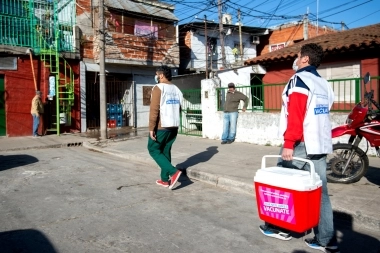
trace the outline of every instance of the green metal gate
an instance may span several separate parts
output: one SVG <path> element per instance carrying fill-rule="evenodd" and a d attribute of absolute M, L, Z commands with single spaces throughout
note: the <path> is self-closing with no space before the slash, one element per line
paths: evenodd
<path fill-rule="evenodd" d="M 183 101 L 181 105 L 182 110 L 181 115 L 181 123 L 179 131 L 180 134 L 198 136 L 202 136 L 202 121 L 201 98 L 201 89 L 192 89 L 190 90 L 182 90 L 183 96 Z"/>

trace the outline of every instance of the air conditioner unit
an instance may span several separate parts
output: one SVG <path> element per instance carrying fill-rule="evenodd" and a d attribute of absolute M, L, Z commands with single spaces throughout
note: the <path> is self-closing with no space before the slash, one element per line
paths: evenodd
<path fill-rule="evenodd" d="M 259 44 L 260 42 L 259 37 L 257 36 L 251 36 L 251 40 L 250 40 L 252 44 Z"/>
<path fill-rule="evenodd" d="M 232 24 L 232 16 L 229 14 L 228 13 L 224 13 L 222 16 L 222 23 L 225 24 Z"/>

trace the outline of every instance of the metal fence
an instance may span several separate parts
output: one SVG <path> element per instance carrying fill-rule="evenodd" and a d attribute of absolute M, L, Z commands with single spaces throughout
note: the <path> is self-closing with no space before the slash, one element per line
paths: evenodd
<path fill-rule="evenodd" d="M 2 0 L 0 3 L 0 44 L 3 45 L 29 47 L 33 48 L 34 53 L 39 54 L 41 51 L 53 48 L 55 50 L 61 52 L 75 52 L 74 30 L 76 15 L 76 2 L 73 0 L 59 1 L 61 0 Z"/>
<path fill-rule="evenodd" d="M 365 87 L 363 84 L 363 78 L 356 78 L 336 79 L 328 80 L 334 90 L 335 98 L 333 106 L 331 111 L 336 112 L 349 112 L 355 104 L 359 102 L 363 97 L 364 92 L 373 89 L 375 92 L 375 100 L 379 102 L 379 76 L 372 76 L 370 82 Z M 249 103 L 247 111 L 260 111 L 265 112 L 280 111 L 282 102 L 281 99 L 281 95 L 286 84 L 285 82 L 281 84 L 265 84 L 249 86 L 237 86 L 236 90 L 241 92 L 249 98 Z M 229 88 L 217 88 L 217 93 L 218 97 L 217 104 L 218 111 L 223 111 L 223 107 L 225 102 L 225 96 Z M 243 101 L 238 109 L 241 110 L 243 103 Z"/>
<path fill-rule="evenodd" d="M 190 90 L 182 90 L 183 96 L 183 101 L 181 105 L 182 110 L 180 120 L 181 120 L 181 124 L 179 129 L 179 133 L 182 134 L 187 135 L 202 136 L 202 121 L 201 98 L 201 89 L 192 89 Z"/>
<path fill-rule="evenodd" d="M 131 89 L 132 85 L 132 81 L 124 81 L 106 80 L 106 99 L 107 107 L 110 105 L 117 105 L 121 104 L 122 115 L 120 121 L 122 123 L 113 127 L 122 126 L 129 126 L 129 121 L 130 115 L 132 108 L 132 94 Z M 87 129 L 93 129 L 100 128 L 100 106 L 99 79 L 92 79 L 87 76 L 86 85 L 86 107 Z M 108 114 L 107 111 L 107 118 L 110 118 Z"/>

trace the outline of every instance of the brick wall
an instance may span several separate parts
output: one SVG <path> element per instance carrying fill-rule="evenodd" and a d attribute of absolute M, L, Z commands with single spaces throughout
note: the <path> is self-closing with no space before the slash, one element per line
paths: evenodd
<path fill-rule="evenodd" d="M 273 31 L 270 35 L 268 39 L 268 43 L 266 43 L 260 53 L 262 55 L 270 52 L 270 46 L 282 43 L 285 43 L 285 46 L 289 46 L 294 44 L 294 41 L 304 40 L 304 34 L 303 23 L 296 25 L 277 29 Z M 309 24 L 308 27 L 308 37 L 309 39 L 317 36 L 317 27 Z M 318 35 L 322 35 L 336 32 L 338 31 L 332 29 L 320 27 L 318 29 Z"/>
<path fill-rule="evenodd" d="M 105 10 L 105 19 L 107 20 L 106 37 L 106 51 L 105 55 L 106 59 L 125 60 L 147 61 L 162 62 L 166 63 L 179 64 L 179 49 L 175 39 L 175 29 L 174 24 L 169 24 L 152 20 L 153 24 L 158 28 L 158 38 L 151 38 L 134 35 L 134 30 L 135 22 L 138 21 L 150 24 L 151 21 L 142 17 L 132 17 L 113 10 Z M 95 29 L 92 29 L 91 32 L 83 33 L 81 39 L 81 53 L 83 58 L 87 58 L 97 60 L 99 59 L 99 37 L 94 33 Z M 91 12 L 88 4 L 81 4 L 79 0 L 78 4 L 84 9 L 77 8 L 78 15 L 84 13 L 91 18 Z M 95 16 L 93 22 L 95 27 L 99 20 Z"/>
<path fill-rule="evenodd" d="M 28 136 L 32 135 L 32 117 L 30 113 L 32 99 L 35 95 L 35 88 L 34 81 L 30 59 L 26 55 L 18 58 L 16 71 L 0 71 L 0 74 L 4 74 L 5 78 L 4 78 L 6 94 L 6 126 L 7 136 L 11 137 L 20 136 Z M 37 86 L 38 90 L 42 91 L 42 101 L 45 102 L 48 92 L 48 85 L 49 71 L 39 59 L 35 55 L 33 59 L 33 64 Z M 75 77 L 75 104 L 73 111 L 72 126 L 65 129 L 68 131 L 73 128 L 80 129 L 80 113 L 79 80 L 79 62 L 73 61 L 70 63 L 73 68 Z M 41 121 L 39 133 L 42 133 L 46 126 L 45 127 Z M 49 115 L 44 115 L 45 119 Z"/>
<path fill-rule="evenodd" d="M 25 136 L 32 135 L 32 118 L 30 113 L 32 100 L 35 95 L 35 87 L 33 79 L 32 69 L 30 61 L 28 57 L 19 57 L 17 62 L 18 66 L 16 71 L 3 71 L 2 74 L 5 74 L 5 88 L 7 96 L 5 101 L 6 105 L 6 126 L 7 136 L 11 137 L 18 136 Z M 37 59 L 33 59 L 33 64 L 37 85 L 37 89 L 41 90 L 46 98 L 47 90 L 48 75 L 45 71 L 45 69 Z"/>

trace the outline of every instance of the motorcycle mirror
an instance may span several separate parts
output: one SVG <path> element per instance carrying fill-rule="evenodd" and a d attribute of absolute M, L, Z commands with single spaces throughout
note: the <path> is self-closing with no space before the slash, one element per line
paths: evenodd
<path fill-rule="evenodd" d="M 367 72 L 363 79 L 365 85 L 366 84 L 370 81 L 370 74 L 371 73 Z"/>

